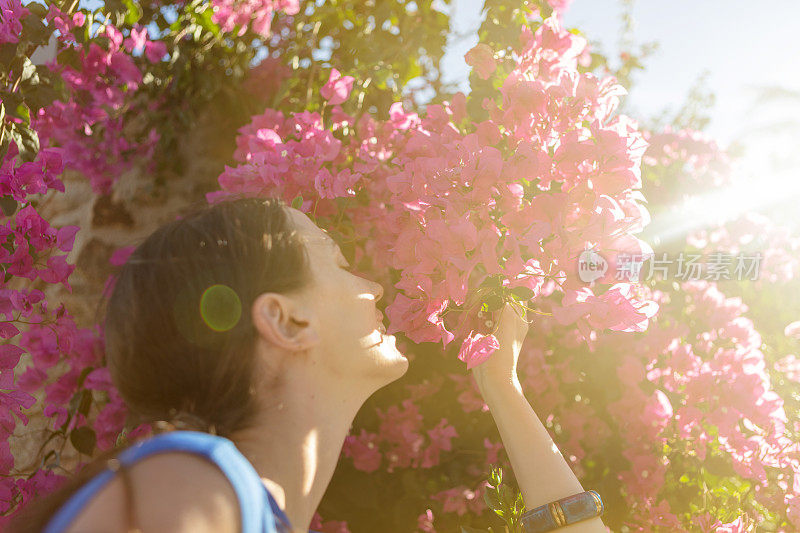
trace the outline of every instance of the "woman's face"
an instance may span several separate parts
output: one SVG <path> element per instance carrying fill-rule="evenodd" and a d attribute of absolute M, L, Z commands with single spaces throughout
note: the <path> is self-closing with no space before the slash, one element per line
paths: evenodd
<path fill-rule="evenodd" d="M 338 245 L 304 213 L 294 208 L 287 208 L 298 232 L 306 245 L 310 261 L 311 277 L 310 283 L 303 291 L 304 305 L 309 306 L 309 321 L 319 337 L 319 343 L 311 357 L 331 375 L 341 377 L 347 380 L 364 380 L 371 385 L 381 386 L 402 377 L 408 367 L 408 360 L 396 349 L 394 337 L 380 332 L 384 327 L 382 315 L 375 305 L 384 293 L 381 285 L 348 271 L 349 266 Z"/>

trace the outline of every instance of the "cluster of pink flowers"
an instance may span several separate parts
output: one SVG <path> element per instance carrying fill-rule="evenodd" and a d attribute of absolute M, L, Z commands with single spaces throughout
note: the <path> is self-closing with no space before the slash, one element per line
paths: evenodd
<path fill-rule="evenodd" d="M 644 133 L 649 145 L 644 158 L 644 163 L 653 166 L 667 167 L 676 162 L 681 164 L 686 170 L 685 176 L 696 181 L 701 181 L 705 187 L 719 187 L 727 183 L 727 166 L 730 162 L 726 154 L 720 148 L 715 140 L 702 132 L 696 130 L 686 129 L 674 131 L 669 125 L 662 130 L 657 132 L 648 132 Z M 713 179 L 707 180 L 704 174 L 705 170 L 714 170 Z"/>
<path fill-rule="evenodd" d="M 628 466 L 622 469 L 617 462 L 612 469 L 631 512 L 625 524 L 630 530 L 645 531 L 656 525 L 670 530 L 683 530 L 691 524 L 705 523 L 703 531 L 742 530 L 759 516 L 745 506 L 734 523 L 722 524 L 712 512 L 727 511 L 736 502 L 739 487 L 751 487 L 756 503 L 798 525 L 798 487 L 792 485 L 800 472 L 800 445 L 793 439 L 798 423 L 788 421 L 780 396 L 773 390 L 765 358 L 760 349 L 763 341 L 745 315 L 748 309 L 739 298 L 726 298 L 712 282 L 685 282 L 674 295 L 655 291 L 650 296 L 662 305 L 645 335 L 626 336 L 610 332 L 598 334 L 589 355 L 573 335 L 551 320 L 539 324 L 536 334 L 527 338 L 520 365 L 524 385 L 542 418 L 559 422 L 554 437 L 579 477 L 602 481 L 607 462 L 613 462 L 611 450 L 618 450 Z M 687 518 L 685 503 L 674 500 L 679 488 L 698 491 L 706 506 Z M 727 478 L 729 491 L 702 495 L 702 485 L 718 477 Z M 585 375 L 588 368 L 600 369 L 586 361 L 590 357 L 603 361 L 602 368 L 616 369 L 599 377 Z M 600 389 L 591 383 L 603 379 Z"/>
<path fill-rule="evenodd" d="M 57 56 L 46 65 L 61 73 L 74 98 L 66 102 L 55 101 L 32 118 L 32 127 L 39 136 L 41 147 L 34 162 L 21 161 L 14 142 L 0 165 L 0 194 L 15 205 L 15 212 L 2 214 L 0 230 L 4 245 L 0 251 L 4 277 L 0 285 L 0 336 L 4 341 L 0 351 L 0 403 L 3 407 L 0 443 L 0 524 L 29 498 L 50 491 L 65 478 L 48 467 L 29 472 L 36 465 L 20 464 L 12 455 L 12 442 L 24 440 L 29 410 L 50 419 L 44 432 L 59 439 L 42 438 L 58 448 L 59 440 L 66 443 L 73 431 L 80 429 L 101 449 L 113 447 L 124 425 L 126 411 L 103 366 L 102 337 L 97 330 L 78 328 L 63 305 L 50 305 L 41 284 L 60 285 L 70 291 L 69 279 L 75 267 L 66 260 L 79 230 L 78 226 L 53 227 L 36 209 L 37 200 L 52 191 L 65 192 L 62 175 L 66 167 L 84 172 L 97 192 L 108 192 L 111 182 L 126 168 L 133 155 L 150 156 L 153 144 L 134 145 L 123 136 L 121 123 L 110 116 L 106 108 L 117 109 L 125 102 L 126 94 L 140 86 L 142 76 L 129 54 L 142 48 L 149 59 L 157 62 L 164 54 L 164 44 L 147 42 L 145 29 L 125 39 L 113 25 L 104 28 L 111 45 L 107 52 L 92 41 L 79 51 L 81 70 L 58 64 Z M 46 19 L 60 31 L 59 41 L 64 47 L 74 43 L 73 29 L 81 30 L 86 21 L 81 11 L 68 18 L 52 4 Z M 0 34 L 19 33 L 19 20 L 30 13 L 13 2 L 4 3 Z M 59 453 L 48 458 L 49 463 L 58 462 Z M 92 129 L 103 133 L 92 136 Z"/>
<path fill-rule="evenodd" d="M 685 129 L 676 131 L 668 126 L 664 130 L 656 132 L 645 131 L 643 134 L 649 145 L 642 160 L 645 179 L 651 182 L 653 186 L 648 192 L 648 203 L 667 206 L 680 202 L 687 196 L 720 189 L 730 183 L 731 160 L 725 151 L 709 136 L 697 130 Z"/>
<path fill-rule="evenodd" d="M 266 38 L 270 36 L 270 29 L 273 16 L 276 11 L 280 11 L 288 15 L 293 15 L 299 12 L 300 4 L 298 0 L 212 0 L 211 5 L 213 10 L 212 21 L 220 25 L 220 29 L 224 32 L 231 32 L 238 26 L 238 37 L 243 35 L 250 28 L 256 34 Z"/>
<path fill-rule="evenodd" d="M 800 359 L 794 354 L 788 354 L 774 363 L 774 369 L 780 372 L 791 382 L 800 383 Z M 795 321 L 785 327 L 784 333 L 787 337 L 795 339 L 800 339 L 800 321 Z"/>
<path fill-rule="evenodd" d="M 730 254 L 746 253 L 751 256 L 759 255 L 758 281 L 771 283 L 792 281 L 800 271 L 800 237 L 794 235 L 788 227 L 777 224 L 766 216 L 755 212 L 748 212 L 717 227 L 699 229 L 688 237 L 687 244 L 699 249 L 722 250 Z"/>
<path fill-rule="evenodd" d="M 464 95 L 457 95 L 447 105 L 429 105 L 424 117 L 405 111 L 399 103 L 392 106 L 389 120 L 381 123 L 364 114 L 357 123 L 340 108 L 354 81 L 334 71 L 321 93 L 331 107 L 329 115 L 305 112 L 288 117 L 269 109 L 241 130 L 235 156 L 241 164 L 220 175 L 221 192 L 210 194 L 210 201 L 232 194 L 304 197 L 302 209 L 322 217 L 345 212 L 355 234 L 367 238 L 373 268 L 400 271 L 399 292 L 387 308 L 391 332 L 402 331 L 414 342 L 462 340 L 458 357 L 473 367 L 498 347 L 484 316 L 479 316 L 472 291 L 495 280 L 506 291 L 517 289 L 526 303 L 559 291 L 564 293 L 563 305 L 555 310 L 564 323 L 577 324 L 587 336 L 592 329 L 641 331 L 657 307 L 639 298 L 629 284 L 589 288 L 577 278 L 578 257 L 589 247 L 640 255 L 650 248 L 634 236 L 646 222 L 647 214 L 641 202 L 639 164 L 646 145 L 631 119 L 613 114 L 623 90 L 612 81 L 577 72 L 577 61 L 586 41 L 564 30 L 555 17 L 546 20 L 536 33 L 523 36 L 518 65 L 504 81 L 496 100 L 483 102 L 489 118 L 475 124 L 467 118 Z M 353 202 L 359 194 L 370 201 Z"/>
<path fill-rule="evenodd" d="M 0 251 L 0 259 L 5 275 L 4 285 L 14 276 L 34 280 L 39 279 L 48 283 L 62 283 L 69 289 L 68 278 L 74 267 L 66 262 L 66 255 L 72 248 L 78 227 L 68 226 L 57 229 L 44 220 L 30 203 L 30 195 L 43 194 L 50 189 L 64 191 L 64 186 L 59 177 L 63 170 L 62 150 L 54 148 L 43 148 L 33 162 L 23 162 L 19 160 L 16 144 L 11 144 L 6 158 L 0 164 L 0 194 L 14 199 L 17 209 L 12 216 L 6 216 L 0 230 L 4 245 Z M 35 297 L 41 291 L 31 291 L 28 296 L 10 298 L 4 308 L 7 318 L 15 311 L 31 314 L 33 307 L 44 297 Z M 11 329 L 13 320 L 8 322 L 3 329 L 3 337 L 8 338 L 19 332 Z"/>
<path fill-rule="evenodd" d="M 392 405 L 385 412 L 377 411 L 380 422 L 378 433 L 369 433 L 362 429 L 360 434 L 347 436 L 342 454 L 351 458 L 356 469 L 368 472 L 374 471 L 381 467 L 382 459 L 386 459 L 385 469 L 390 473 L 396 468 L 431 468 L 439 464 L 441 452 L 452 450 L 452 440 L 459 435 L 454 427 L 448 423 L 447 419 L 443 418 L 434 426 L 426 425 L 418 407 L 412 399 L 406 399 L 400 406 Z"/>
<path fill-rule="evenodd" d="M 21 35 L 23 26 L 21 20 L 31 12 L 23 6 L 20 0 L 3 0 L 0 4 L 0 44 L 5 43 L 15 43 L 19 42 L 19 36 Z"/>
<path fill-rule="evenodd" d="M 321 533 L 350 533 L 350 532 L 345 521 L 332 520 L 326 521 L 321 517 L 319 513 L 315 513 L 315 514 L 310 525 L 311 530 Z"/>
<path fill-rule="evenodd" d="M 113 24 L 107 24 L 103 30 L 110 44 L 107 50 L 92 41 L 78 48 L 79 69 L 58 63 L 58 55 L 46 65 L 61 75 L 72 96 L 67 102 L 58 101 L 40 110 L 32 125 L 39 135 L 41 141 L 64 148 L 65 165 L 83 174 L 90 182 L 97 193 L 108 194 L 115 180 L 134 166 L 135 162 L 151 160 L 159 137 L 154 127 L 141 139 L 132 139 L 120 114 L 132 101 L 131 95 L 142 85 L 143 76 L 133 57 L 133 53 L 143 51 L 148 60 L 153 63 L 161 61 L 166 53 L 166 46 L 162 41 L 148 41 L 146 28 L 135 27 L 127 38 Z M 51 3 L 47 18 L 60 32 L 58 39 L 61 49 L 72 46 L 75 42 L 72 31 L 82 31 L 87 17 L 80 11 L 69 17 Z M 150 102 L 151 109 L 156 109 L 158 102 Z"/>
<path fill-rule="evenodd" d="M 25 465 L 17 465 L 11 453 L 11 440 L 19 435 L 19 427 L 29 423 L 25 411 L 32 408 L 40 397 L 44 416 L 52 419 L 50 430 L 67 432 L 87 423 L 88 411 L 77 411 L 75 397 L 81 388 L 98 391 L 112 401 L 97 414 L 100 421 L 120 405 L 109 382 L 99 378 L 106 369 L 99 368 L 102 356 L 96 332 L 77 328 L 62 304 L 53 310 L 41 289 L 19 288 L 19 283 L 11 283 L 15 278 L 62 285 L 69 290 L 69 278 L 75 267 L 66 260 L 78 230 L 78 226 L 52 227 L 34 208 L 31 201 L 50 190 L 65 191 L 60 176 L 63 171 L 62 149 L 44 146 L 33 162 L 20 162 L 16 145 L 12 144 L 6 157 L 0 165 L 0 193 L 17 201 L 17 211 L 3 217 L 0 227 L 4 245 L 0 251 L 0 260 L 5 276 L 0 288 L 0 337 L 5 340 L 0 348 L 0 403 L 3 407 L 0 426 L 0 517 L 30 496 L 50 490 L 63 478 L 48 470 L 38 470 L 31 476 L 14 477 L 17 471 L 24 471 Z M 114 443 L 122 424 L 101 424 L 98 430 L 100 446 L 108 447 Z"/>

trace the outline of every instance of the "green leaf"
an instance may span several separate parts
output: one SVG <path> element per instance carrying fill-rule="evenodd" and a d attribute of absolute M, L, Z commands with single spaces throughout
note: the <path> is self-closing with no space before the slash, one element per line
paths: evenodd
<path fill-rule="evenodd" d="M 498 467 L 494 465 L 490 465 L 491 467 L 489 478 L 489 482 L 492 487 L 496 487 L 502 482 L 503 472 L 502 468 Z"/>
<path fill-rule="evenodd" d="M 79 375 L 77 382 L 77 386 L 80 387 L 82 386 L 86 378 L 91 372 L 95 370 L 96 369 L 92 366 L 88 366 L 83 369 Z"/>
<path fill-rule="evenodd" d="M 31 110 L 38 113 L 38 110 L 49 105 L 54 101 L 61 98 L 62 95 L 53 87 L 39 85 L 27 92 L 25 96 L 26 102 Z"/>
<path fill-rule="evenodd" d="M 60 464 L 60 453 L 56 450 L 50 450 L 43 458 L 41 463 L 42 467 L 46 469 L 52 469 L 58 467 Z M 51 463 L 50 458 L 55 458 Z"/>
<path fill-rule="evenodd" d="M 19 124 L 11 124 L 11 128 L 9 132 L 10 137 L 17 145 L 21 159 L 26 162 L 31 162 L 35 159 L 40 147 L 37 133 L 25 125 Z"/>
<path fill-rule="evenodd" d="M 37 66 L 31 62 L 31 61 L 28 57 L 24 57 L 23 66 L 21 74 L 21 84 L 39 84 L 39 77 L 37 73 Z"/>
<path fill-rule="evenodd" d="M 87 388 L 82 391 L 80 402 L 78 406 L 78 412 L 87 417 L 92 404 L 93 398 L 91 392 Z"/>
<path fill-rule="evenodd" d="M 2 211 L 2 215 L 6 217 L 12 216 L 17 210 L 18 204 L 11 196 L 2 196 L 0 199 L 0 211 Z"/>
<path fill-rule="evenodd" d="M 480 285 L 491 288 L 498 288 L 502 287 L 502 281 L 500 277 L 496 276 L 488 276 Z"/>
<path fill-rule="evenodd" d="M 504 301 L 502 297 L 496 294 L 489 294 L 485 300 L 484 303 L 488 312 L 492 312 L 500 309 L 503 305 Z"/>
<path fill-rule="evenodd" d="M 521 301 L 527 301 L 531 299 L 535 296 L 535 292 L 532 289 L 522 286 L 511 289 L 511 293 L 515 296 Z"/>
<path fill-rule="evenodd" d="M 23 27 L 22 33 L 25 37 L 25 39 L 34 44 L 46 44 L 52 29 L 47 27 L 38 16 L 27 16 L 21 20 Z"/>
<path fill-rule="evenodd" d="M 47 7 L 41 4 L 34 2 L 28 2 L 25 6 L 31 13 L 42 19 L 46 17 L 48 11 Z"/>
<path fill-rule="evenodd" d="M 302 195 L 299 195 L 293 199 L 291 203 L 291 207 L 292 207 L 299 210 L 302 205 L 303 201 L 303 199 Z"/>
<path fill-rule="evenodd" d="M 508 504 L 509 507 L 512 507 L 512 502 L 514 502 L 516 498 L 516 494 L 508 485 L 502 484 L 499 488 L 500 496 L 500 500 L 504 503 Z"/>
<path fill-rule="evenodd" d="M 96 434 L 92 429 L 86 426 L 82 426 L 73 430 L 70 434 L 70 441 L 77 451 L 86 455 L 90 455 L 93 453 L 96 443 Z"/>
<path fill-rule="evenodd" d="M 220 28 L 218 24 L 212 21 L 213 10 L 209 8 L 206 8 L 201 11 L 193 13 L 194 20 L 204 29 L 212 33 L 217 38 L 220 34 Z"/>
<path fill-rule="evenodd" d="M 125 15 L 125 23 L 132 26 L 136 24 L 141 18 L 143 14 L 142 9 L 138 2 L 131 0 L 122 0 L 124 4 L 128 9 Z"/>
<path fill-rule="evenodd" d="M 127 429 L 123 428 L 124 429 L 120 432 L 115 441 L 115 447 L 118 448 L 125 446 L 127 443 L 128 437 L 127 433 Z"/>
<path fill-rule="evenodd" d="M 18 118 L 22 119 L 25 125 L 30 125 L 30 111 L 27 105 L 24 102 L 17 105 L 15 112 L 11 114 Z"/>
<path fill-rule="evenodd" d="M 499 498 L 497 492 L 488 490 L 484 492 L 484 500 L 488 507 L 493 511 L 502 517 L 502 506 Z"/>
<path fill-rule="evenodd" d="M 4 43 L 0 45 L 0 64 L 6 65 L 10 64 L 16 55 L 17 51 L 16 43 Z"/>

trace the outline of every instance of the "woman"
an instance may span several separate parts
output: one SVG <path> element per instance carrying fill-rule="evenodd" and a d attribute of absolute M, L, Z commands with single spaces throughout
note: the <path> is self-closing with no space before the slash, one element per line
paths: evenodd
<path fill-rule="evenodd" d="M 304 214 L 276 200 L 238 199 L 207 207 L 158 229 L 139 246 L 121 270 L 107 305 L 105 328 L 107 362 L 114 381 L 130 410 L 148 421 L 169 421 L 175 426 L 197 431 L 174 431 L 134 444 L 110 461 L 96 461 L 80 479 L 31 508 L 18 526 L 22 530 L 57 532 L 237 532 L 306 531 L 332 477 L 344 441 L 356 413 L 374 391 L 404 375 L 409 364 L 384 328 L 376 303 L 384 293 L 380 285 L 351 273 L 338 245 Z M 595 494 L 585 493 L 521 392 L 515 365 L 528 325 L 508 304 L 502 311 L 496 334 L 501 347 L 489 360 L 473 370 L 477 384 L 496 421 L 528 509 L 544 506 L 529 517 L 528 531 L 542 531 L 580 519 L 569 532 L 606 531 L 598 517 L 602 506 Z M 583 492 L 560 506 L 548 503 Z"/>

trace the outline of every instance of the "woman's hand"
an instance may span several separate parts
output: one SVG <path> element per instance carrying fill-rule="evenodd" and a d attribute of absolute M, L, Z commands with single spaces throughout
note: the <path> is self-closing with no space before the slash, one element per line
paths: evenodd
<path fill-rule="evenodd" d="M 525 317 L 525 309 L 518 304 L 506 303 L 499 313 L 498 321 L 494 333 L 499 343 L 500 347 L 484 362 L 472 369 L 472 373 L 480 391 L 485 396 L 487 388 L 501 386 L 512 386 L 518 389 L 517 363 L 522 344 L 528 332 L 529 325 Z"/>

